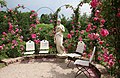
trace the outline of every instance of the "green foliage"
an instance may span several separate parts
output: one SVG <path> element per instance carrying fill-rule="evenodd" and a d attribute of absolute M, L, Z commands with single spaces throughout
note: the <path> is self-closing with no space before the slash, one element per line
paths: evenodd
<path fill-rule="evenodd" d="M 3 31 L 7 32 L 8 26 L 8 22 L 6 18 L 6 15 L 7 13 L 3 11 L 0 11 L 0 33 L 1 35 Z"/>
<path fill-rule="evenodd" d="M 39 34 L 38 39 L 43 40 L 44 40 L 44 39 L 49 41 L 50 51 L 50 53 L 56 53 L 56 50 L 54 42 L 54 34 L 53 30 L 54 26 L 51 24 L 38 24 L 36 28 L 36 30 Z"/>
<path fill-rule="evenodd" d="M 49 14 L 42 14 L 40 18 L 40 23 L 49 24 L 50 24 L 50 20 L 52 20 L 52 14 L 47 15 Z"/>

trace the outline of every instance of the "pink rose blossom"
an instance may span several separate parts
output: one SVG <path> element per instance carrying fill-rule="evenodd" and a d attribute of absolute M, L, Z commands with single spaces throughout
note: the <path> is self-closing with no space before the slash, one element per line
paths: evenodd
<path fill-rule="evenodd" d="M 99 44 L 102 45 L 103 43 L 103 41 L 99 41 Z"/>
<path fill-rule="evenodd" d="M 80 32 L 78 31 L 80 30 L 76 30 L 76 33 Z"/>
<path fill-rule="evenodd" d="M 98 0 L 92 0 L 90 4 L 93 8 L 96 8 L 98 3 Z"/>
<path fill-rule="evenodd" d="M 80 34 L 84 34 L 85 31 L 83 30 L 81 30 Z"/>
<path fill-rule="evenodd" d="M 39 28 L 39 30 L 42 30 L 42 28 Z"/>
<path fill-rule="evenodd" d="M 16 40 L 12 40 L 12 44 L 18 45 L 16 44 L 18 44 Z"/>
<path fill-rule="evenodd" d="M 96 33 L 90 33 L 92 34 L 88 34 L 88 38 L 92 40 L 98 39 L 99 38 L 99 34 L 98 33 L 94 34 Z"/>
<path fill-rule="evenodd" d="M 118 14 L 117 12 L 117 17 L 120 17 L 120 11 Z"/>
<path fill-rule="evenodd" d="M 108 63 L 108 64 L 111 68 L 115 63 L 111 58 Z"/>
<path fill-rule="evenodd" d="M 6 38 L 2 38 L 3 42 L 5 39 Z"/>
<path fill-rule="evenodd" d="M 99 15 L 100 11 L 98 10 L 96 10 L 95 15 L 97 18 Z"/>
<path fill-rule="evenodd" d="M 40 43 L 40 40 L 34 40 L 35 43 L 38 44 Z"/>
<path fill-rule="evenodd" d="M 81 41 L 82 41 L 82 37 L 79 37 L 78 40 Z"/>
<path fill-rule="evenodd" d="M 0 50 L 3 49 L 3 46 L 0 46 Z"/>
<path fill-rule="evenodd" d="M 36 19 L 36 23 L 39 24 L 40 23 L 39 20 Z"/>
<path fill-rule="evenodd" d="M 50 23 L 54 22 L 52 21 L 54 20 L 50 20 Z"/>
<path fill-rule="evenodd" d="M 33 10 L 31 10 L 31 12 L 36 12 Z"/>
<path fill-rule="evenodd" d="M 5 18 L 7 18 L 6 14 L 4 17 Z"/>
<path fill-rule="evenodd" d="M 52 48 L 52 46 L 49 47 Z"/>
<path fill-rule="evenodd" d="M 14 49 L 14 46 L 10 47 L 13 49 Z"/>
<path fill-rule="evenodd" d="M 107 29 L 105 29 L 101 28 L 100 34 L 104 37 L 106 37 L 109 33 Z"/>
<path fill-rule="evenodd" d="M 73 29 L 76 27 L 72 26 Z"/>
<path fill-rule="evenodd" d="M 100 19 L 98 17 L 93 17 L 95 18 L 92 20 L 97 21 Z"/>
<path fill-rule="evenodd" d="M 103 19 L 100 21 L 102 25 L 105 23 L 105 20 Z"/>
<path fill-rule="evenodd" d="M 106 46 L 109 46 L 109 44 L 106 44 Z"/>
<path fill-rule="evenodd" d="M 19 30 L 17 27 L 15 32 L 18 32 Z"/>
<path fill-rule="evenodd" d="M 70 32 L 72 36 L 74 35 L 74 31 L 71 30 Z"/>
<path fill-rule="evenodd" d="M 98 55 L 98 60 L 101 61 L 103 59 L 99 56 Z"/>
<path fill-rule="evenodd" d="M 13 28 L 12 24 L 9 22 L 8 21 L 9 26 L 9 30 L 10 32 Z"/>
<path fill-rule="evenodd" d="M 11 32 L 14 36 L 15 32 L 14 29 L 13 31 L 12 29 Z"/>
<path fill-rule="evenodd" d="M 18 4 L 18 7 L 20 7 L 20 4 Z"/>
<path fill-rule="evenodd" d="M 32 18 L 32 16 L 29 17 Z"/>
<path fill-rule="evenodd" d="M 6 32 L 2 32 L 2 34 L 6 36 L 8 34 Z"/>
<path fill-rule="evenodd" d="M 20 47 L 21 50 L 24 50 L 24 46 L 22 44 Z"/>
<path fill-rule="evenodd" d="M 35 24 L 31 24 L 30 26 L 36 28 L 36 25 Z"/>
<path fill-rule="evenodd" d="M 36 34 L 31 34 L 32 39 L 33 38 L 36 38 L 37 37 Z"/>
<path fill-rule="evenodd" d="M 89 24 L 88 25 L 86 29 L 86 33 L 87 32 L 91 31 L 91 26 L 93 25 Z"/>
<path fill-rule="evenodd" d="M 67 36 L 68 39 L 71 39 L 72 37 L 71 33 L 70 35 L 69 33 Z"/>

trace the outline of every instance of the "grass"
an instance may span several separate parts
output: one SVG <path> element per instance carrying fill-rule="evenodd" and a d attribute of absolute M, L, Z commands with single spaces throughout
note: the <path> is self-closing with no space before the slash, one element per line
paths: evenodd
<path fill-rule="evenodd" d="M 4 63 L 0 63 L 0 69 L 6 66 L 5 65 Z"/>

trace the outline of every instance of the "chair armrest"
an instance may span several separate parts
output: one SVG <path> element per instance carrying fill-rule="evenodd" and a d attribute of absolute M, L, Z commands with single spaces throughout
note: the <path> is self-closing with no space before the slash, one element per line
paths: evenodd
<path fill-rule="evenodd" d="M 77 52 L 73 52 L 77 54 L 78 54 L 82 56 L 82 53 Z"/>

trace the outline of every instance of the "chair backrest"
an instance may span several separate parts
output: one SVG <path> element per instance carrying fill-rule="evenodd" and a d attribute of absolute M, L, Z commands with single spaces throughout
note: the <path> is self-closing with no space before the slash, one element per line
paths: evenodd
<path fill-rule="evenodd" d="M 26 51 L 31 51 L 35 50 L 35 43 L 33 41 L 29 40 L 30 41 L 26 42 Z"/>
<path fill-rule="evenodd" d="M 48 53 L 49 51 L 49 42 L 46 40 L 42 40 L 40 43 L 40 52 L 38 53 Z"/>
<path fill-rule="evenodd" d="M 85 45 L 83 41 L 79 41 L 77 45 L 76 52 L 83 53 L 84 49 L 84 45 Z"/>
<path fill-rule="evenodd" d="M 97 46 L 94 46 L 92 54 L 90 57 L 89 63 L 90 62 L 91 62 L 95 53 L 96 47 Z"/>

